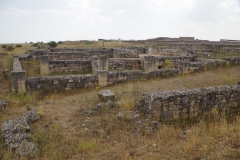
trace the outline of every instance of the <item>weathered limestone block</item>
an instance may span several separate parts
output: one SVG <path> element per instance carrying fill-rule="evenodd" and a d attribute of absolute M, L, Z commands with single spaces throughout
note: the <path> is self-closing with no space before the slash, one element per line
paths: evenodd
<path fill-rule="evenodd" d="M 20 144 L 22 140 L 27 139 L 30 137 L 28 133 L 30 132 L 30 128 L 25 118 L 19 118 L 17 119 L 16 119 L 5 121 L 2 124 L 2 136 L 4 141 L 3 144 L 5 146 L 9 145 L 10 148 L 17 148 Z"/>
<path fill-rule="evenodd" d="M 114 101 L 115 97 L 115 94 L 110 90 L 104 90 L 98 93 L 99 98 L 103 100 L 104 101 L 108 101 L 109 100 Z"/>

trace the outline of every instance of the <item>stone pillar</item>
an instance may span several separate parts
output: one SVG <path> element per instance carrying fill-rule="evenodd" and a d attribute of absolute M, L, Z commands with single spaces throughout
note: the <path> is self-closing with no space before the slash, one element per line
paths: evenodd
<path fill-rule="evenodd" d="M 13 71 L 11 72 L 12 82 L 12 92 L 15 93 L 26 93 L 26 72 L 24 71 Z"/>
<path fill-rule="evenodd" d="M 98 68 L 98 70 L 104 70 L 108 71 L 108 57 L 102 56 L 103 57 L 99 57 Z"/>
<path fill-rule="evenodd" d="M 103 87 L 108 85 L 108 71 L 104 70 L 97 70 L 98 81 L 98 85 L 99 87 Z"/>
<path fill-rule="evenodd" d="M 148 55 L 152 55 L 152 48 L 150 46 L 148 49 Z"/>
<path fill-rule="evenodd" d="M 155 57 L 153 56 L 145 56 L 144 59 L 144 70 L 145 72 L 149 72 L 155 69 Z"/>
<path fill-rule="evenodd" d="M 190 67 L 189 62 L 180 61 L 182 62 L 178 62 L 178 68 L 181 68 L 182 72 L 182 74 L 188 74 L 189 72 Z"/>
<path fill-rule="evenodd" d="M 40 59 L 40 74 L 43 75 L 49 75 L 49 61 L 48 56 L 41 56 Z"/>

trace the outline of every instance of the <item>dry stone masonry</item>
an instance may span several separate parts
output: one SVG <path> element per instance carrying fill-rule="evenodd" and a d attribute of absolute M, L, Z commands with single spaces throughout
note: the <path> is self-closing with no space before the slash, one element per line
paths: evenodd
<path fill-rule="evenodd" d="M 217 112 L 224 113 L 228 112 L 231 108 L 240 108 L 240 84 L 235 86 L 226 86 L 212 87 L 193 89 L 186 90 L 166 91 L 162 92 L 150 93 L 143 94 L 140 98 L 139 102 L 136 103 L 136 107 L 145 113 L 150 114 L 160 120 L 164 120 L 165 119 L 169 120 L 190 118 L 194 118 L 199 116 L 203 116 L 206 113 L 216 110 Z"/>

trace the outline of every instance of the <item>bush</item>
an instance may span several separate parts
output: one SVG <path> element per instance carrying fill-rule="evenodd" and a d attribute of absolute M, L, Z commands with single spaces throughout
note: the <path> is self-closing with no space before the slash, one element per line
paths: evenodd
<path fill-rule="evenodd" d="M 35 47 L 38 47 L 38 43 L 35 43 L 31 46 Z"/>
<path fill-rule="evenodd" d="M 54 41 L 51 41 L 47 43 L 50 47 L 56 47 L 57 45 L 58 44 Z"/>
<path fill-rule="evenodd" d="M 63 43 L 63 41 L 58 41 L 58 45 L 59 44 Z"/>
<path fill-rule="evenodd" d="M 1 47 L 5 49 L 7 48 L 7 45 L 2 45 Z"/>
<path fill-rule="evenodd" d="M 6 50 L 9 51 L 11 51 L 15 49 L 12 45 L 8 45 L 10 46 L 7 46 Z"/>
<path fill-rule="evenodd" d="M 92 45 L 94 43 L 91 41 L 87 41 L 86 40 L 85 45 Z"/>
<path fill-rule="evenodd" d="M 19 48 L 23 46 L 21 45 L 16 45 L 16 47 L 20 47 Z"/>

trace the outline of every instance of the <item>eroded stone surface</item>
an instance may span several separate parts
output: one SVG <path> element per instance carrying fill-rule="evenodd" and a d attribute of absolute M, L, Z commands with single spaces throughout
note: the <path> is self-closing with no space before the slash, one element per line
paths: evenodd
<path fill-rule="evenodd" d="M 98 93 L 99 98 L 103 100 L 104 101 L 108 101 L 109 100 L 114 101 L 115 97 L 115 94 L 110 90 L 104 90 Z"/>
<path fill-rule="evenodd" d="M 16 119 L 5 121 L 2 124 L 2 135 L 4 142 L 3 140 L 3 145 L 5 146 L 9 146 L 11 148 L 17 148 L 20 144 L 22 140 L 30 138 L 28 133 L 30 132 L 30 128 L 25 118 L 18 118 Z"/>
<path fill-rule="evenodd" d="M 27 141 L 28 140 L 23 140 L 20 145 L 20 146 L 17 151 L 17 155 L 20 156 L 26 157 L 30 159 L 33 158 L 34 158 L 35 154 L 36 156 L 37 150 L 37 145 L 36 147 L 35 143 Z"/>
<path fill-rule="evenodd" d="M 218 111 L 216 112 L 224 113 L 229 111 L 229 109 L 234 108 L 240 107 L 240 85 L 230 86 L 208 87 L 206 88 L 193 89 L 178 91 L 180 90 L 173 91 L 169 91 L 150 93 L 143 94 L 140 99 L 135 106 L 146 114 L 152 114 L 154 117 L 162 119 L 172 119 L 192 117 L 193 118 L 204 115 L 204 113 Z"/>
<path fill-rule="evenodd" d="M 25 116 L 25 120 L 26 118 L 27 123 L 32 123 L 40 119 L 40 118 L 39 114 L 35 111 L 34 110 L 31 110 L 27 111 L 27 112 Z"/>

